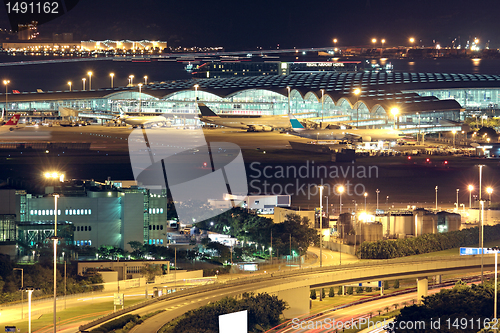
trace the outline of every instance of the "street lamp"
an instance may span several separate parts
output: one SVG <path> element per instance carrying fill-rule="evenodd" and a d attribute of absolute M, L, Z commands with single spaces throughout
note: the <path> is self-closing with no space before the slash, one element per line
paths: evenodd
<path fill-rule="evenodd" d="M 13 268 L 13 270 L 20 270 L 21 272 L 21 297 L 22 295 L 21 304 L 21 319 L 25 318 L 24 317 L 23 312 L 23 294 L 24 282 L 24 278 L 23 269 L 21 268 Z"/>
<path fill-rule="evenodd" d="M 85 91 L 85 88 L 86 78 L 82 78 L 82 81 L 83 91 Z"/>
<path fill-rule="evenodd" d="M 373 44 L 376 44 L 377 40 L 378 39 L 374 38 L 371 40 Z"/>
<path fill-rule="evenodd" d="M 383 39 L 381 40 L 382 46 L 383 47 L 386 41 L 387 40 Z"/>
<path fill-rule="evenodd" d="M 333 40 L 333 41 L 335 48 L 338 41 L 335 37 Z"/>
<path fill-rule="evenodd" d="M 358 101 L 358 97 L 360 94 L 362 89 L 356 88 L 353 92 L 356 97 L 356 127 L 360 126 L 359 125 L 358 108 L 359 110 Z"/>
<path fill-rule="evenodd" d="M 410 38 L 409 39 L 410 44 L 411 43 L 412 48 L 415 46 L 413 45 L 415 41 L 416 40 L 412 37 Z"/>
<path fill-rule="evenodd" d="M 322 244 L 323 233 L 322 212 L 322 204 L 323 192 L 324 186 L 322 185 L 318 186 L 318 187 L 320 191 L 320 267 L 322 267 L 322 249 L 323 245 Z M 320 298 L 321 300 L 321 297 Z"/>
<path fill-rule="evenodd" d="M 7 114 L 8 106 L 8 94 L 7 96 L 8 90 L 8 85 L 10 82 L 10 80 L 3 80 L 3 82 L 5 86 L 5 111 Z"/>
<path fill-rule="evenodd" d="M 110 75 L 111 81 L 111 88 L 115 87 L 114 86 L 113 82 L 114 80 L 114 75 L 116 74 L 113 73 L 108 74 Z"/>
<path fill-rule="evenodd" d="M 68 81 L 69 89 L 70 93 L 72 90 L 72 82 L 70 81 Z"/>
<path fill-rule="evenodd" d="M 379 189 L 376 190 L 377 198 L 377 211 L 379 208 L 379 193 L 380 193 Z"/>
<path fill-rule="evenodd" d="M 58 240 L 57 233 L 57 218 L 58 210 L 57 201 L 59 197 L 59 195 L 58 194 L 54 194 L 54 203 L 55 207 L 54 212 L 54 235 L 55 236 L 51 237 L 54 243 L 53 245 L 54 249 L 54 296 L 53 313 L 53 317 L 54 333 L 56 333 L 56 307 L 57 287 L 57 283 L 56 279 L 57 267 L 56 268 L 57 260 L 57 244 Z"/>
<path fill-rule="evenodd" d="M 456 189 L 456 209 L 458 213 L 459 207 L 459 189 Z"/>
<path fill-rule="evenodd" d="M 288 98 L 288 112 L 289 116 L 291 112 L 290 107 L 291 109 L 290 102 L 291 104 L 290 97 L 290 88 L 291 90 L 290 86 L 287 86 Z"/>
<path fill-rule="evenodd" d="M 29 331 L 27 332 L 31 333 L 31 304 L 32 294 L 34 290 L 33 288 L 27 288 L 26 290 L 28 293 L 28 299 L 29 309 L 28 307 L 29 313 Z"/>
<path fill-rule="evenodd" d="M 481 230 L 480 234 L 481 240 L 480 238 L 481 258 L 481 283 L 485 282 L 484 281 L 483 267 L 484 253 L 483 247 L 484 233 L 484 221 L 483 217 L 484 207 L 484 202 L 482 199 L 482 189 L 481 191 L 482 183 L 482 167 L 485 165 L 479 165 L 479 198 L 481 207 L 480 220 Z"/>
<path fill-rule="evenodd" d="M 322 109 L 321 113 L 322 117 L 322 124 L 323 122 L 324 103 L 324 89 L 321 89 L 322 97 L 321 99 L 322 103 Z"/>
<path fill-rule="evenodd" d="M 144 76 L 144 84 L 147 85 L 148 76 Z"/>
<path fill-rule="evenodd" d="M 87 73 L 89 77 L 89 90 L 91 90 L 91 78 L 93 73 L 90 71 Z"/>
<path fill-rule="evenodd" d="M 435 189 L 436 191 L 436 211 L 437 209 L 437 185 Z"/>
<path fill-rule="evenodd" d="M 493 191 L 492 187 L 488 187 L 486 190 L 489 195 L 489 200 L 491 206 L 491 195 Z"/>
<path fill-rule="evenodd" d="M 365 204 L 365 208 L 364 206 L 365 213 L 367 210 L 367 198 L 368 194 L 366 191 L 364 194 Z"/>
<path fill-rule="evenodd" d="M 394 106 L 391 110 L 391 113 L 394 117 L 394 129 L 397 129 L 396 118 L 399 113 L 399 108 L 395 107 Z"/>
<path fill-rule="evenodd" d="M 342 193 L 343 193 L 345 189 L 344 186 L 340 185 L 338 186 L 337 187 L 337 192 L 339 193 L 340 205 L 339 212 L 339 216 L 340 216 L 342 209 Z"/>
<path fill-rule="evenodd" d="M 469 209 L 471 209 L 471 200 L 472 196 L 471 194 L 474 188 L 473 185 L 468 185 L 469 195 L 470 193 L 469 198 Z"/>
<path fill-rule="evenodd" d="M 133 85 L 133 81 L 134 75 L 130 75 L 129 77 L 130 81 L 130 84 Z"/>
<path fill-rule="evenodd" d="M 142 83 L 140 83 L 138 84 L 139 90 L 139 112 L 143 111 L 142 110 L 142 100 L 141 98 L 142 94 L 141 90 L 142 92 Z"/>

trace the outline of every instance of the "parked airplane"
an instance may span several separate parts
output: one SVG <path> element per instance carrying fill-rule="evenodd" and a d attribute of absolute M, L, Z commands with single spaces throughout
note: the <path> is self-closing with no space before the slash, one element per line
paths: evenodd
<path fill-rule="evenodd" d="M 362 141 L 362 142 L 394 140 L 402 139 L 406 136 L 402 131 L 391 129 L 360 129 L 356 128 L 346 129 L 306 129 L 297 119 L 292 116 L 291 115 L 289 120 L 292 128 L 293 133 L 292 134 L 307 138 L 319 140 L 339 140 Z"/>
<path fill-rule="evenodd" d="M 289 120 L 287 115 L 271 115 L 273 116 L 266 115 L 262 116 L 262 115 L 237 116 L 235 115 L 219 116 L 203 103 L 197 103 L 201 113 L 200 120 L 205 123 L 232 128 L 245 129 L 249 131 L 262 132 L 268 132 L 278 128 L 289 128 L 290 126 Z"/>
<path fill-rule="evenodd" d="M 19 128 L 18 125 L 19 120 L 20 118 L 20 114 L 15 114 L 6 122 L 0 126 L 0 132 L 11 131 L 13 131 Z"/>
<path fill-rule="evenodd" d="M 139 126 L 145 128 L 143 127 L 148 127 L 156 125 L 164 126 L 168 126 L 169 122 L 164 116 L 129 116 L 123 111 L 122 107 L 119 107 L 120 113 L 119 119 L 129 125 L 132 125 L 134 128 Z"/>

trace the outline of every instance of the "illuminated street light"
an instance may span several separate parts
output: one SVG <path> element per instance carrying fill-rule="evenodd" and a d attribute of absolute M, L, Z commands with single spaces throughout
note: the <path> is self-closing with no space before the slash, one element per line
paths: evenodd
<path fill-rule="evenodd" d="M 469 199 L 469 209 L 471 209 L 471 200 L 472 196 L 471 194 L 474 188 L 473 185 L 468 185 L 468 189 L 470 194 Z"/>
<path fill-rule="evenodd" d="M 333 40 L 333 41 L 335 48 L 338 41 L 335 37 Z"/>
<path fill-rule="evenodd" d="M 144 84 L 147 85 L 148 77 L 149 76 L 144 76 Z"/>
<path fill-rule="evenodd" d="M 459 189 L 456 189 L 456 209 L 458 213 L 459 207 Z"/>
<path fill-rule="evenodd" d="M 56 315 L 57 307 L 56 309 L 57 303 L 56 304 L 57 294 L 57 282 L 56 278 L 57 268 L 56 266 L 57 262 L 57 245 L 58 241 L 57 232 L 57 217 L 58 211 L 57 200 L 60 196 L 58 194 L 54 194 L 54 203 L 55 207 L 54 214 L 54 236 L 52 237 L 54 250 L 54 282 L 53 280 L 54 286 L 53 315 L 53 319 L 54 333 L 56 333 L 56 323 L 57 313 Z"/>
<path fill-rule="evenodd" d="M 365 208 L 364 209 L 366 213 L 367 210 L 367 199 L 368 193 L 366 192 L 364 193 L 365 203 Z"/>
<path fill-rule="evenodd" d="M 374 45 L 377 41 L 377 40 L 378 39 L 374 38 L 371 40 Z"/>
<path fill-rule="evenodd" d="M 387 40 L 383 39 L 381 40 L 382 46 L 383 47 L 386 41 Z"/>
<path fill-rule="evenodd" d="M 70 93 L 72 90 L 72 82 L 70 81 L 68 81 L 69 89 Z"/>
<path fill-rule="evenodd" d="M 339 216 L 340 216 L 342 209 L 342 193 L 343 193 L 345 189 L 344 186 L 340 185 L 338 186 L 337 187 L 337 192 L 339 193 L 340 205 L 339 212 Z"/>
<path fill-rule="evenodd" d="M 323 192 L 324 186 L 322 185 L 318 186 L 318 187 L 320 191 L 320 267 L 322 267 L 322 253 L 323 241 L 322 243 L 323 236 L 323 232 L 322 213 L 322 204 Z M 320 295 L 320 300 L 322 300 L 322 298 Z"/>
<path fill-rule="evenodd" d="M 379 193 L 380 193 L 379 189 L 376 190 L 377 198 L 377 208 L 376 208 L 378 211 L 379 207 Z"/>
<path fill-rule="evenodd" d="M 321 99 L 322 103 L 322 109 L 321 113 L 322 117 L 322 124 L 323 122 L 324 103 L 324 89 L 321 89 L 322 97 Z"/>
<path fill-rule="evenodd" d="M 142 91 L 142 83 L 140 83 L 138 84 L 139 90 L 139 112 L 141 112 L 142 108 L 142 100 L 141 98 L 142 94 L 141 89 Z"/>
<path fill-rule="evenodd" d="M 356 127 L 358 127 L 359 123 L 358 111 L 359 109 L 358 102 L 359 96 L 361 92 L 361 89 L 357 88 L 353 91 L 353 92 L 356 97 Z"/>
<path fill-rule="evenodd" d="M 86 78 L 82 78 L 83 91 L 85 91 L 85 88 Z"/>
<path fill-rule="evenodd" d="M 393 107 L 391 110 L 391 113 L 394 117 L 394 129 L 397 129 L 396 118 L 399 113 L 399 109 L 397 107 Z"/>
<path fill-rule="evenodd" d="M 435 204 L 436 208 L 435 208 L 437 212 L 438 206 L 438 186 L 435 186 L 436 199 L 436 203 Z"/>
<path fill-rule="evenodd" d="M 10 82 L 10 80 L 3 80 L 3 82 L 5 86 L 5 111 L 7 114 L 8 106 L 8 94 L 7 96 L 8 90 L 8 85 Z"/>
<path fill-rule="evenodd" d="M 484 245 L 483 240 L 484 242 L 484 221 L 483 217 L 484 207 L 484 202 L 482 199 L 482 167 L 485 165 L 479 165 L 479 197 L 481 209 L 480 216 L 480 224 L 481 228 L 480 237 L 481 259 L 481 283 L 484 283 L 484 268 L 483 263 L 484 265 L 483 259 L 484 261 L 484 250 L 483 252 Z"/>
<path fill-rule="evenodd" d="M 493 191 L 492 187 L 488 187 L 486 190 L 489 195 L 489 201 L 491 205 L 491 195 Z"/>
<path fill-rule="evenodd" d="M 130 84 L 133 85 L 133 81 L 134 75 L 130 75 L 129 77 L 130 81 Z"/>
<path fill-rule="evenodd" d="M 94 74 L 90 71 L 87 73 L 89 77 L 89 90 L 91 90 L 91 82 L 92 74 Z"/>
<path fill-rule="evenodd" d="M 114 76 L 115 74 L 114 73 L 110 73 L 111 83 L 111 88 L 115 87 L 114 86 L 113 82 L 114 80 Z"/>
<path fill-rule="evenodd" d="M 415 41 L 416 40 L 412 37 L 410 38 L 409 39 L 410 44 L 411 42 L 412 47 L 414 47 L 414 45 L 413 45 Z"/>
<path fill-rule="evenodd" d="M 291 109 L 290 102 L 290 86 L 287 86 L 288 96 L 288 113 L 290 116 L 291 112 L 290 107 Z"/>

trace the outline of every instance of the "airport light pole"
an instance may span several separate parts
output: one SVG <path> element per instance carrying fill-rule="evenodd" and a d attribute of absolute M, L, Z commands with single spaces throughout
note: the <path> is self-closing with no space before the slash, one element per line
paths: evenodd
<path fill-rule="evenodd" d="M 322 95 L 322 109 L 321 113 L 322 119 L 322 124 L 323 122 L 323 118 L 324 120 L 323 116 L 324 108 L 324 89 L 321 89 Z"/>
<path fill-rule="evenodd" d="M 368 194 L 366 191 L 364 194 L 365 204 L 365 208 L 364 206 L 365 213 L 367 210 L 367 198 Z"/>
<path fill-rule="evenodd" d="M 493 191 L 492 187 L 488 187 L 486 190 L 489 195 L 489 203 L 491 206 L 491 196 Z"/>
<path fill-rule="evenodd" d="M 3 82 L 5 86 L 5 112 L 7 113 L 8 108 L 8 85 L 10 82 L 10 80 L 3 80 Z M 6 113 L 6 117 L 7 115 Z"/>
<path fill-rule="evenodd" d="M 353 91 L 355 92 L 353 92 L 356 97 L 356 127 L 360 126 L 359 125 L 359 119 L 358 112 L 359 108 L 358 103 L 358 99 L 361 92 L 361 89 L 358 88 Z"/>
<path fill-rule="evenodd" d="M 83 91 L 85 91 L 85 88 L 86 78 L 82 78 L 82 81 Z"/>
<path fill-rule="evenodd" d="M 144 76 L 144 84 L 147 85 L 148 77 L 149 76 Z"/>
<path fill-rule="evenodd" d="M 341 215 L 342 211 L 342 193 L 343 193 L 345 189 L 344 186 L 340 185 L 338 186 L 337 187 L 337 191 L 339 194 L 340 205 L 339 206 L 339 216 Z"/>
<path fill-rule="evenodd" d="M 69 89 L 70 93 L 72 90 L 72 82 L 70 81 L 68 81 Z"/>
<path fill-rule="evenodd" d="M 318 186 L 318 187 L 320 191 L 320 267 L 322 267 L 322 253 L 323 241 L 322 243 L 323 236 L 323 232 L 322 213 L 322 204 L 323 192 L 324 186 L 322 185 Z M 320 299 L 321 301 L 321 296 Z"/>
<path fill-rule="evenodd" d="M 456 189 L 456 208 L 458 213 L 459 207 L 459 189 Z"/>
<path fill-rule="evenodd" d="M 111 88 L 114 88 L 114 83 L 113 85 L 114 81 L 113 83 L 114 79 L 114 75 L 116 74 L 113 73 L 108 74 L 110 75 L 111 83 Z"/>
<path fill-rule="evenodd" d="M 87 73 L 89 77 L 89 90 L 91 90 L 91 82 L 92 74 L 94 74 L 90 71 Z"/>
<path fill-rule="evenodd" d="M 394 117 L 394 128 L 396 131 L 397 127 L 397 123 L 396 122 L 397 116 L 399 113 L 399 108 L 395 107 L 394 106 L 391 110 L 391 113 Z"/>
<path fill-rule="evenodd" d="M 21 268 L 13 268 L 13 270 L 20 270 L 21 272 L 21 297 L 22 295 L 21 304 L 21 319 L 25 318 L 24 317 L 23 310 L 23 294 L 24 282 L 24 278 L 23 269 Z"/>
<path fill-rule="evenodd" d="M 58 208 L 57 203 L 59 196 L 58 194 L 54 194 L 54 203 L 55 207 L 54 214 L 54 236 L 50 238 L 53 240 L 54 256 L 54 282 L 53 280 L 54 286 L 53 284 L 54 289 L 53 312 L 53 332 L 56 333 L 56 318 L 57 320 L 56 310 L 57 302 L 56 304 L 57 292 L 57 279 L 56 281 L 57 273 L 57 244 L 58 240 L 57 233 L 57 218 Z"/>
<path fill-rule="evenodd" d="M 436 212 L 438 209 L 438 186 L 435 186 L 435 191 L 436 197 L 435 202 L 436 200 L 435 207 Z"/>
<path fill-rule="evenodd" d="M 288 98 L 288 112 L 289 116 L 291 114 L 291 110 L 289 109 L 291 109 L 290 102 L 291 104 L 290 97 L 290 86 L 287 86 Z"/>
<path fill-rule="evenodd" d="M 130 83 L 130 85 L 133 85 L 133 81 L 134 75 L 129 75 Z"/>
<path fill-rule="evenodd" d="M 481 261 L 481 283 L 485 282 L 484 281 L 484 274 L 483 268 L 484 252 L 483 248 L 484 244 L 483 245 L 484 235 L 484 202 L 482 199 L 482 189 L 481 191 L 482 183 L 482 169 L 484 165 L 479 165 L 479 197 L 481 209 L 480 216 L 480 220 L 481 230 L 480 235 Z"/>
<path fill-rule="evenodd" d="M 473 185 L 468 185 L 469 195 L 469 209 L 471 209 L 471 202 L 472 194 L 471 194 L 474 188 Z"/>
<path fill-rule="evenodd" d="M 377 200 L 377 204 L 376 208 L 378 211 L 379 207 L 379 193 L 380 193 L 379 189 L 376 190 Z"/>
<path fill-rule="evenodd" d="M 140 83 L 138 84 L 139 90 L 139 112 L 143 111 L 142 110 L 142 98 L 141 100 L 142 92 L 142 83 Z"/>

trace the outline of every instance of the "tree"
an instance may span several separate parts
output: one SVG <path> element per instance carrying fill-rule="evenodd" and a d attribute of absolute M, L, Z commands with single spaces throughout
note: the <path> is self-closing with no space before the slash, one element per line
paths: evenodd
<path fill-rule="evenodd" d="M 388 290 L 389 288 L 389 283 L 386 279 L 383 283 L 383 288 L 384 290 Z"/>
<path fill-rule="evenodd" d="M 356 293 L 358 294 L 362 294 L 364 292 L 364 288 L 361 286 L 360 286 L 356 288 Z"/>
<path fill-rule="evenodd" d="M 394 309 L 396 309 L 400 306 L 399 305 L 398 303 L 394 303 L 393 305 Z"/>
<path fill-rule="evenodd" d="M 339 285 L 337 293 L 339 296 L 343 296 L 343 288 L 344 287 L 340 286 Z"/>
<path fill-rule="evenodd" d="M 372 287 L 366 287 L 365 290 L 367 292 L 372 292 Z"/>
<path fill-rule="evenodd" d="M 144 276 L 145 276 L 147 281 L 152 281 L 156 275 L 161 275 L 162 271 L 160 265 L 154 264 L 146 264 L 142 269 L 141 267 L 140 273 Z"/>
<path fill-rule="evenodd" d="M 323 300 L 326 296 L 324 288 L 322 288 L 321 291 L 321 296 Z"/>
<path fill-rule="evenodd" d="M 315 289 L 311 289 L 310 294 L 310 298 L 314 300 L 317 298 L 316 291 Z"/>
<path fill-rule="evenodd" d="M 400 283 L 399 279 L 396 279 L 394 282 L 393 288 L 396 289 L 398 289 L 400 287 Z"/>
<path fill-rule="evenodd" d="M 388 313 L 390 308 L 387 306 L 383 309 L 387 312 L 385 313 Z"/>
<path fill-rule="evenodd" d="M 347 288 L 347 292 L 345 292 L 349 295 L 353 295 L 353 287 L 351 286 Z"/>
<path fill-rule="evenodd" d="M 334 287 L 330 287 L 329 291 L 329 295 L 327 296 L 331 297 L 334 297 L 335 295 Z"/>

